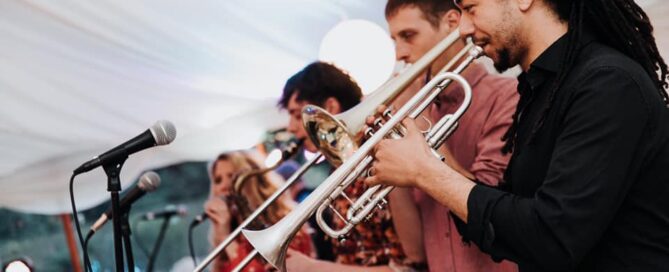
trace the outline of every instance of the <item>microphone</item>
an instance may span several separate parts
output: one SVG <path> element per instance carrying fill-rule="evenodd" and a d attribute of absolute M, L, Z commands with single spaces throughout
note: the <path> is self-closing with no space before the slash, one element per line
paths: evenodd
<path fill-rule="evenodd" d="M 163 211 L 155 212 L 149 212 L 144 215 L 139 219 L 144 220 L 153 220 L 163 218 L 168 218 L 175 215 L 183 217 L 187 214 L 187 207 L 183 205 L 176 205 L 178 206 L 168 205 Z"/>
<path fill-rule="evenodd" d="M 202 212 L 201 214 L 197 216 L 191 221 L 190 226 L 190 227 L 194 227 L 200 224 L 209 219 L 209 217 L 207 213 L 206 212 Z M 232 201 L 230 197 L 226 196 L 219 196 L 220 199 L 226 202 L 226 206 L 227 204 L 230 208 L 230 201 Z M 231 207 L 231 212 L 233 212 L 233 210 Z"/>
<path fill-rule="evenodd" d="M 191 228 L 192 227 L 196 226 L 200 224 L 209 218 L 207 214 L 208 213 L 203 212 L 203 213 L 195 217 L 190 224 Z"/>
<path fill-rule="evenodd" d="M 152 127 L 139 135 L 112 149 L 86 162 L 74 170 L 74 174 L 78 174 L 86 172 L 105 164 L 110 163 L 117 163 L 118 160 L 126 158 L 131 154 L 135 153 L 144 149 L 159 145 L 164 145 L 168 144 L 174 140 L 176 136 L 176 130 L 173 124 L 168 121 L 162 120 L 156 122 Z"/>
<path fill-rule="evenodd" d="M 141 176 L 136 187 L 130 190 L 121 200 L 119 205 L 121 210 L 129 208 L 133 203 L 144 195 L 148 192 L 152 192 L 159 186 L 161 182 L 160 178 L 157 173 L 151 171 L 146 173 Z M 103 213 L 97 221 L 91 226 L 90 231 L 95 232 L 101 228 L 109 219 L 112 215 L 112 210 L 110 206 L 107 211 Z"/>

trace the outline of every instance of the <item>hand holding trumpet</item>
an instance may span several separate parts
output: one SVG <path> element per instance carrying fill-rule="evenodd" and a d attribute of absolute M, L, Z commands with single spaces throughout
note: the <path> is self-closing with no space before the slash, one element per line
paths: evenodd
<path fill-rule="evenodd" d="M 402 139 L 385 139 L 375 146 L 373 153 L 374 161 L 369 171 L 369 176 L 364 179 L 365 183 L 370 186 L 376 185 L 382 183 L 386 185 L 390 185 L 404 187 L 419 187 L 418 182 L 423 179 L 420 176 L 426 166 L 433 164 L 443 164 L 440 160 L 435 157 L 428 146 L 423 135 L 416 125 L 415 121 L 410 119 L 405 119 L 402 123 L 406 129 L 406 133 Z"/>
<path fill-rule="evenodd" d="M 471 180 L 473 175 L 462 168 L 452 157 L 445 147 L 440 150 L 445 151 L 447 160 L 445 163 L 438 159 L 425 140 L 424 134 L 418 127 L 415 120 L 409 118 L 402 121 L 404 137 L 397 139 L 383 139 L 374 148 L 371 154 L 375 158 L 364 181 L 370 187 L 378 184 L 403 187 L 415 187 L 431 195 L 443 205 L 450 207 L 455 214 L 466 222 L 467 215 L 466 196 L 464 201 L 455 199 L 464 195 L 467 196 L 475 184 Z M 367 126 L 373 127 L 378 117 L 371 116 L 366 119 Z M 383 116 L 387 109 L 382 106 L 377 108 L 378 116 Z M 434 194 L 446 192 L 457 192 L 446 196 L 438 196 Z M 453 190 L 442 190 L 442 186 L 453 187 Z M 459 193 L 466 192 L 466 194 Z"/>

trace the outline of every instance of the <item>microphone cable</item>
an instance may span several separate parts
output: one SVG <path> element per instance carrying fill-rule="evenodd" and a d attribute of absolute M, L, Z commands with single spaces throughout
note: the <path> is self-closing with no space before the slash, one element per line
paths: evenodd
<path fill-rule="evenodd" d="M 72 209 L 72 214 L 75 224 L 80 244 L 82 248 L 83 253 L 84 269 L 88 272 L 92 272 L 91 264 L 88 256 L 86 248 L 86 244 L 83 237 L 80 226 L 75 201 L 73 189 L 73 185 L 74 179 L 77 175 L 76 173 L 73 173 L 70 179 L 69 184 L 69 190 Z"/>
<path fill-rule="evenodd" d="M 194 220 L 190 224 L 188 228 L 188 244 L 190 255 L 192 259 L 194 266 L 197 267 L 197 261 L 194 248 L 193 241 L 193 231 L 195 226 L 199 225 L 199 223 L 202 223 Z"/>
<path fill-rule="evenodd" d="M 86 237 L 84 243 L 83 250 L 82 248 L 85 264 L 91 272 L 92 272 L 91 265 L 89 258 L 88 251 L 88 244 L 90 240 L 94 233 L 95 232 L 89 232 Z"/>

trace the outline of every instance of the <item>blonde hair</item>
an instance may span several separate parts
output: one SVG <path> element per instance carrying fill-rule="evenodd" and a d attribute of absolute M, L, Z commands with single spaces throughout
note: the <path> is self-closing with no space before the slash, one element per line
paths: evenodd
<path fill-rule="evenodd" d="M 250 213 L 256 209 L 277 190 L 281 182 L 277 174 L 269 173 L 265 173 L 261 175 L 255 175 L 249 176 L 243 184 L 239 192 L 232 192 L 245 200 Z M 218 162 L 227 161 L 231 163 L 235 172 L 237 177 L 250 171 L 261 170 L 261 169 L 256 156 L 248 152 L 240 151 L 234 151 L 220 154 L 212 164 L 209 172 L 212 177 Z M 280 197 L 271 205 L 260 216 L 262 223 L 271 225 L 275 223 L 289 212 L 291 207 L 291 202 L 284 197 Z M 237 207 L 241 210 L 245 207 Z M 248 217 L 248 214 L 243 215 Z"/>

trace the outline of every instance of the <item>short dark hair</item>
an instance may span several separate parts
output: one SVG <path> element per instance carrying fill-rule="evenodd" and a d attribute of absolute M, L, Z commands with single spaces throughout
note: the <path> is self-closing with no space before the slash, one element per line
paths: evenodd
<path fill-rule="evenodd" d="M 450 10 L 460 11 L 454 2 L 450 0 L 388 0 L 385 9 L 385 14 L 386 18 L 394 16 L 401 8 L 409 6 L 415 6 L 421 10 L 425 18 L 433 27 L 438 28 L 440 24 L 441 17 Z"/>
<path fill-rule="evenodd" d="M 322 106 L 327 99 L 331 97 L 335 98 L 340 104 L 343 110 L 347 110 L 359 103 L 362 97 L 362 91 L 355 81 L 346 73 L 342 71 L 333 65 L 328 63 L 318 61 L 310 64 L 288 79 L 284 87 L 283 92 L 278 104 L 282 108 L 287 108 L 290 99 L 295 93 L 297 101 L 306 101 L 317 105 Z"/>

